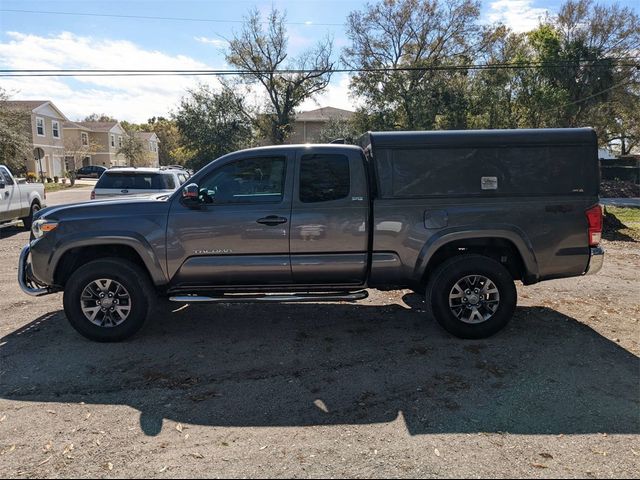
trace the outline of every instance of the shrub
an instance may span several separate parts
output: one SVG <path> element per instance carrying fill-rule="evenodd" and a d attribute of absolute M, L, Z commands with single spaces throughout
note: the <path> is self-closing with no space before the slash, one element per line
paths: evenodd
<path fill-rule="evenodd" d="M 37 175 L 33 172 L 27 172 L 26 176 L 27 182 L 32 183 L 37 181 Z"/>
<path fill-rule="evenodd" d="M 54 181 L 55 183 L 59 183 L 59 178 L 58 176 L 54 176 Z"/>

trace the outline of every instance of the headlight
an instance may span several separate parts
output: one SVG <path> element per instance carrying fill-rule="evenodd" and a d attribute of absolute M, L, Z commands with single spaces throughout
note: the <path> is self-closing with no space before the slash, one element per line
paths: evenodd
<path fill-rule="evenodd" d="M 57 228 L 58 222 L 48 220 L 44 219 L 40 219 L 33 222 L 32 227 L 32 232 L 35 238 L 41 238 L 44 234 L 53 230 Z"/>

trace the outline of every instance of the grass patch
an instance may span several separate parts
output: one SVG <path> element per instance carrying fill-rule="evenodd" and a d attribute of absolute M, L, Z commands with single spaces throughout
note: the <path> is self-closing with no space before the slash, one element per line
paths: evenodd
<path fill-rule="evenodd" d="M 51 182 L 53 183 L 48 183 L 44 184 L 45 186 L 45 191 L 48 193 L 59 191 L 66 190 L 73 188 L 73 189 L 82 188 L 86 188 L 90 185 L 81 185 L 77 184 L 72 187 L 69 183 L 65 184 L 57 183 L 55 183 Z"/>
<path fill-rule="evenodd" d="M 605 239 L 614 240 L 640 241 L 640 208 L 630 208 L 605 206 L 604 230 L 603 235 Z"/>

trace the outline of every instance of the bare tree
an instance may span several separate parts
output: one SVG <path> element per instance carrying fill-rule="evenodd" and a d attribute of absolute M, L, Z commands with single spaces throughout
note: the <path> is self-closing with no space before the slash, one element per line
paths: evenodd
<path fill-rule="evenodd" d="M 71 135 L 66 135 L 64 141 L 64 156 L 69 174 L 70 184 L 74 186 L 76 178 L 75 173 L 77 169 L 83 166 L 82 163 L 85 158 L 99 150 L 100 145 L 94 142 L 91 142 L 87 134 L 87 140 L 85 143 L 82 139 L 82 135 L 73 138 Z"/>
<path fill-rule="evenodd" d="M 258 10 L 254 8 L 246 18 L 242 29 L 229 43 L 227 61 L 245 73 L 242 77 L 243 81 L 259 85 L 264 89 L 268 98 L 265 115 L 257 123 L 272 143 L 281 145 L 290 133 L 295 114 L 295 109 L 305 100 L 312 97 L 326 88 L 330 81 L 333 64 L 331 57 L 332 53 L 332 40 L 327 38 L 319 42 L 316 47 L 303 53 L 296 58 L 288 60 L 288 38 L 285 25 L 286 14 L 272 8 L 265 25 Z M 291 73 L 278 73 L 283 69 L 296 71 Z"/>

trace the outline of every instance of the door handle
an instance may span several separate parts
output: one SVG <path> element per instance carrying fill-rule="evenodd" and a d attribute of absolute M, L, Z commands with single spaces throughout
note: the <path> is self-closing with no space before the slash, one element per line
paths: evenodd
<path fill-rule="evenodd" d="M 285 223 L 287 222 L 287 218 L 281 217 L 274 215 L 269 215 L 269 216 L 261 218 L 257 220 L 257 223 L 263 224 L 269 226 L 274 226 Z"/>

